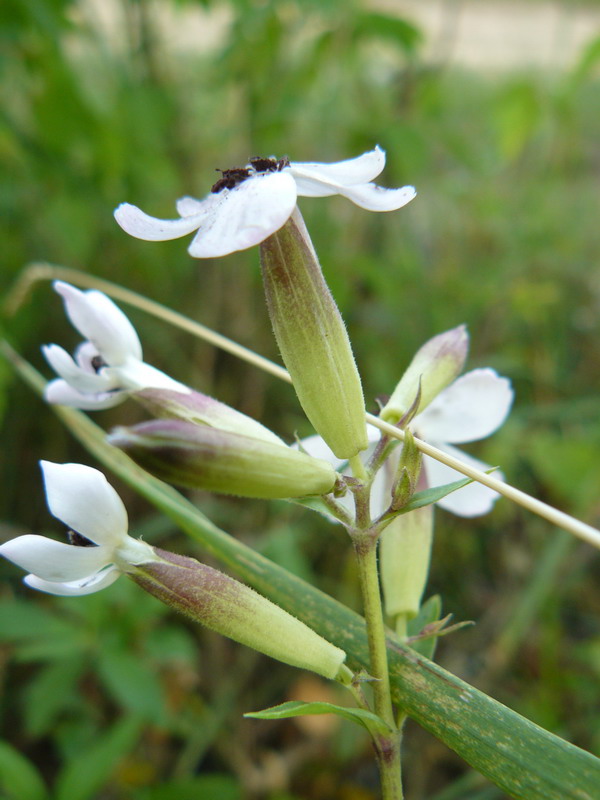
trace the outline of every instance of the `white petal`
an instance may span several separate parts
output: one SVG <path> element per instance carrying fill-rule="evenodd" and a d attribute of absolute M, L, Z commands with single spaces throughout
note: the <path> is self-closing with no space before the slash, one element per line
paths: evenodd
<path fill-rule="evenodd" d="M 206 199 L 207 208 L 197 233 L 188 250 L 193 257 L 201 258 L 222 256 L 257 245 L 280 228 L 289 218 L 296 204 L 296 184 L 289 170 L 281 172 L 258 174 L 246 180 L 231 190 L 227 189 L 212 194 Z"/>
<path fill-rule="evenodd" d="M 365 153 L 355 158 L 329 164 L 305 162 L 301 163 L 294 162 L 290 163 L 290 169 L 298 185 L 298 195 L 303 196 L 324 196 L 319 193 L 318 185 L 323 184 L 331 186 L 348 186 L 367 183 L 371 181 L 380 174 L 385 165 L 385 152 L 377 145 L 374 150 Z"/>
<path fill-rule="evenodd" d="M 63 405 L 84 410 L 99 410 L 111 408 L 123 402 L 128 396 L 126 392 L 120 391 L 93 393 L 82 393 L 78 391 L 65 381 L 61 379 L 57 379 L 47 384 L 44 393 L 45 400 L 51 404 Z"/>
<path fill-rule="evenodd" d="M 381 515 L 389 506 L 391 502 L 391 486 L 392 482 L 389 475 L 388 471 L 384 465 L 377 473 L 374 479 L 371 487 L 370 506 L 371 515 L 373 519 Z"/>
<path fill-rule="evenodd" d="M 64 349 L 54 344 L 41 347 L 43 354 L 47 361 L 57 374 L 77 390 L 83 393 L 96 393 L 100 391 L 106 391 L 112 388 L 104 378 L 92 371 L 87 370 L 78 365 Z M 97 352 L 93 345 L 93 351 Z"/>
<path fill-rule="evenodd" d="M 459 516 L 466 517 L 480 516 L 489 512 L 500 495 L 496 492 L 477 482 L 474 482 L 448 495 L 437 503 L 437 505 Z M 435 487 L 447 484 L 465 478 L 463 474 L 428 456 L 424 456 L 423 465 L 429 486 Z M 435 446 L 471 466 L 480 470 L 485 471 L 489 469 L 488 465 L 457 449 L 445 444 L 435 443 Z M 493 477 L 503 480 L 503 474 L 496 470 Z"/>
<path fill-rule="evenodd" d="M 136 359 L 130 359 L 124 365 L 114 368 L 106 368 L 103 372 L 107 373 L 112 379 L 122 387 L 134 391 L 152 388 L 165 389 L 181 393 L 190 393 L 191 389 L 183 384 L 176 381 L 160 370 L 150 365 Z"/>
<path fill-rule="evenodd" d="M 97 544 L 103 544 L 115 546 L 123 542 L 127 533 L 128 523 L 126 510 L 119 496 L 100 471 L 84 465 L 71 463 L 63 464 L 40 461 L 44 477 L 48 507 L 53 515 L 74 530 Z"/>
<path fill-rule="evenodd" d="M 339 194 L 347 198 L 357 205 L 367 210 L 381 212 L 397 210 L 412 200 L 416 195 L 416 190 L 411 185 L 395 189 L 382 187 L 372 183 L 351 187 L 343 187 L 338 190 Z"/>
<path fill-rule="evenodd" d="M 177 213 L 182 217 L 188 217 L 196 215 L 203 212 L 204 208 L 203 201 L 197 199 L 189 196 L 185 196 L 176 200 L 176 205 Z"/>
<path fill-rule="evenodd" d="M 116 220 L 123 230 L 135 237 L 147 241 L 166 241 L 182 237 L 192 232 L 198 228 L 204 217 L 204 209 L 194 215 L 175 220 L 164 220 L 147 215 L 137 207 L 124 202 L 115 210 L 114 215 Z M 204 201 L 196 201 L 200 204 Z"/>
<path fill-rule="evenodd" d="M 0 546 L 0 554 L 23 569 L 49 581 L 71 581 L 83 578 L 101 569 L 110 562 L 110 549 L 106 547 L 80 547 L 56 541 L 44 536 L 34 535 L 25 535 L 11 540 Z"/>
<path fill-rule="evenodd" d="M 332 465 L 334 469 L 338 470 L 343 464 L 347 463 L 345 459 L 341 459 L 337 458 L 329 447 L 319 435 L 313 435 L 300 440 L 299 444 L 304 451 L 313 457 L 325 460 Z M 298 443 L 291 446 L 298 449 Z"/>
<path fill-rule="evenodd" d="M 417 416 L 411 426 L 423 439 L 457 443 L 464 443 L 478 440 L 487 437 L 503 424 L 512 405 L 513 393 L 509 379 L 498 376 L 492 368 L 474 370 L 462 376 L 439 394 L 421 414 Z"/>
<path fill-rule="evenodd" d="M 63 297 L 67 314 L 72 323 L 82 335 L 93 343 L 108 364 L 115 365 L 129 357 L 142 359 L 142 348 L 135 329 L 124 313 L 104 293 L 94 290 L 83 292 L 68 284 L 56 280 L 54 289 Z"/>
<path fill-rule="evenodd" d="M 24 582 L 30 587 L 50 594 L 64 596 L 80 596 L 90 594 L 99 591 L 115 582 L 119 577 L 121 573 L 116 567 L 112 566 L 79 580 L 68 582 L 56 582 L 46 581 L 32 574 L 25 577 Z"/>

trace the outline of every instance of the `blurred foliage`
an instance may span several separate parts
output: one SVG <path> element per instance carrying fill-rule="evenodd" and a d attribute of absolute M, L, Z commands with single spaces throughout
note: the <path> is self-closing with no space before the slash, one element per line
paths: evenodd
<path fill-rule="evenodd" d="M 474 75 L 421 60 L 422 34 L 410 23 L 355 0 L 116 1 L 110 4 L 55 0 L 4 0 L 0 9 L 0 211 L 4 225 L 0 290 L 6 291 L 28 261 L 43 260 L 88 270 L 154 297 L 270 357 L 277 358 L 264 307 L 255 250 L 216 261 L 191 262 L 183 241 L 149 244 L 128 238 L 112 221 L 112 208 L 126 199 L 159 216 L 173 216 L 176 196 L 206 194 L 217 168 L 242 164 L 252 155 L 288 154 L 295 160 L 333 161 L 356 155 L 380 143 L 389 156 L 382 183 L 417 185 L 419 198 L 396 215 L 368 214 L 340 198 L 301 201 L 303 213 L 350 332 L 369 401 L 390 391 L 416 348 L 433 334 L 467 321 L 473 339 L 469 367 L 491 365 L 514 381 L 516 410 L 502 432 L 474 452 L 502 468 L 512 483 L 593 523 L 599 524 L 598 310 L 600 305 L 598 179 L 600 37 L 592 40 L 568 74 Z M 175 617 L 123 580 L 98 596 L 67 600 L 31 596 L 13 567 L 1 563 L 0 630 L 3 697 L 0 796 L 18 800 L 162 800 L 196 798 L 376 798 L 376 776 L 365 736 L 334 720 L 323 730 L 298 721 L 262 722 L 241 719 L 241 712 L 289 700 L 340 701 L 333 689 L 292 674 Z M 586 547 L 503 501 L 489 517 L 465 522 L 440 512 L 430 590 L 444 597 L 444 610 L 478 624 L 439 643 L 442 664 L 541 724 L 590 750 L 600 750 L 597 702 L 600 644 L 598 558 Z M 295 507 L 197 496 L 205 512 L 274 559 L 357 608 L 357 579 L 344 537 Z M 2 538 L 49 527 L 37 460 L 89 460 L 34 397 L 0 364 Z M 310 431 L 289 388 L 133 311 L 148 361 L 266 422 L 288 439 Z M 436 740 L 409 726 L 406 757 L 409 797 L 498 797 L 498 792 L 471 774 Z M 41 284 L 5 325 L 14 344 L 40 368 L 43 341 L 72 346 L 77 340 L 49 286 Z M 191 552 L 187 541 L 124 492 L 136 532 L 175 551 Z M 96 416 L 106 426 L 137 418 L 129 406 Z"/>

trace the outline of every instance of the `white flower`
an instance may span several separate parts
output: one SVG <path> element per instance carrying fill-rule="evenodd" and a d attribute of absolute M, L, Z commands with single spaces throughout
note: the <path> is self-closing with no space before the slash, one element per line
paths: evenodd
<path fill-rule="evenodd" d="M 56 292 L 62 296 L 67 314 L 74 327 L 88 340 L 79 345 L 73 358 L 60 346 L 53 344 L 42 347 L 44 357 L 60 377 L 46 386 L 45 396 L 48 402 L 92 410 L 112 407 L 127 398 L 127 391 L 151 388 L 160 388 L 187 393 L 189 388 L 177 382 L 159 370 L 143 362 L 141 345 L 136 331 L 124 313 L 103 293 L 95 290 L 81 291 L 66 283 L 57 280 L 53 285 Z"/>
<path fill-rule="evenodd" d="M 466 373 L 441 392 L 409 425 L 414 435 L 483 472 L 490 467 L 452 446 L 482 439 L 490 435 L 504 423 L 513 401 L 513 392 L 509 380 L 499 376 L 492 368 L 482 368 Z M 490 512 L 499 494 L 479 483 L 474 482 L 440 499 L 437 505 L 459 516 L 474 517 Z M 464 477 L 461 473 L 430 457 L 423 456 L 423 466 L 427 487 L 436 487 L 451 483 Z M 390 505 L 389 482 L 384 468 L 377 473 L 373 483 L 371 499 L 371 513 L 375 518 Z M 301 441 L 301 445 L 310 455 L 327 460 L 338 470 L 344 462 L 336 458 L 319 436 L 313 436 Z M 373 444 L 379 440 L 380 432 L 375 426 L 368 425 L 369 441 Z M 340 500 L 351 511 L 352 500 L 346 496 Z M 502 479 L 502 474 L 495 471 L 494 476 Z M 371 447 L 366 453 L 367 458 L 372 451 Z"/>
<path fill-rule="evenodd" d="M 24 580 L 30 587 L 55 595 L 83 595 L 98 591 L 112 584 L 129 566 L 158 560 L 152 548 L 145 543 L 128 536 L 128 517 L 122 501 L 101 472 L 90 467 L 73 463 L 63 464 L 41 461 L 49 510 L 57 518 L 70 527 L 74 544 L 67 544 L 38 535 L 24 535 L 11 540 L 0 546 L 0 554 L 30 573 Z"/>
<path fill-rule="evenodd" d="M 485 439 L 500 428 L 505 421 L 512 405 L 514 395 L 509 379 L 499 376 L 492 368 L 479 368 L 471 371 L 460 377 L 438 395 L 413 421 L 410 426 L 415 435 L 469 465 L 483 471 L 489 470 L 490 466 L 451 446 Z M 490 511 L 500 494 L 477 482 L 473 482 L 438 501 L 437 505 L 459 516 L 472 517 L 483 515 Z M 464 477 L 461 473 L 430 457 L 424 456 L 423 463 L 428 486 L 433 487 L 451 483 Z M 494 477 L 503 480 L 503 474 L 496 470 Z"/>
<path fill-rule="evenodd" d="M 123 203 L 114 211 L 117 222 L 128 234 L 147 241 L 159 241 L 175 239 L 198 230 L 188 250 L 193 257 L 202 258 L 223 256 L 258 244 L 282 227 L 292 213 L 298 196 L 321 197 L 340 194 L 365 209 L 373 211 L 389 211 L 398 209 L 413 199 L 416 193 L 412 185 L 390 190 L 371 183 L 384 169 L 386 153 L 378 147 L 356 158 L 331 164 L 290 162 L 286 159 L 254 158 L 246 167 L 223 171 L 223 176 L 212 188 L 211 193 L 201 201 L 187 196 L 179 199 L 176 205 L 180 220 L 162 220 L 147 215 L 135 206 Z"/>

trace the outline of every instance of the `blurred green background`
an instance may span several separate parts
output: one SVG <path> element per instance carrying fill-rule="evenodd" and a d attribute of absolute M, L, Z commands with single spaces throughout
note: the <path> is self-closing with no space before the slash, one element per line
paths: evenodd
<path fill-rule="evenodd" d="M 347 321 L 371 410 L 378 395 L 389 393 L 419 344 L 435 334 L 466 321 L 473 339 L 468 367 L 491 366 L 512 379 L 516 393 L 515 411 L 501 432 L 470 451 L 503 469 L 511 483 L 597 526 L 600 522 L 599 338 L 600 27 L 595 29 L 599 3 L 514 3 L 566 15 L 590 12 L 584 43 L 565 56 L 568 25 L 559 26 L 546 64 L 494 65 L 466 66 L 451 56 L 461 5 L 448 2 L 437 39 L 393 1 L 385 6 L 351 0 L 147 1 L 3 0 L 0 12 L 0 208 L 3 221 L 0 290 L 5 294 L 29 261 L 42 260 L 86 270 L 152 297 L 277 360 L 262 296 L 256 249 L 213 261 L 191 261 L 183 241 L 153 244 L 131 239 L 113 223 L 112 208 L 126 200 L 157 216 L 172 217 L 177 196 L 206 194 L 220 169 L 244 164 L 251 155 L 288 155 L 295 161 L 337 161 L 380 145 L 388 152 L 383 185 L 416 184 L 419 198 L 397 214 L 369 214 L 341 198 L 300 202 L 329 283 Z M 75 600 L 33 596 L 14 567 L 1 562 L 0 621 L 1 730 L 0 796 L 16 800 L 175 800 L 229 798 L 370 800 L 378 795 L 368 740 L 348 724 L 243 721 L 241 713 L 288 699 L 332 698 L 331 689 L 186 623 L 123 580 L 101 594 Z M 440 663 L 548 729 L 592 751 L 599 752 L 598 683 L 600 676 L 600 564 L 596 551 L 502 500 L 488 517 L 464 521 L 439 511 L 430 591 L 443 594 L 445 611 L 478 624 L 441 641 Z M 64 533 L 47 513 L 37 460 L 92 462 L 42 403 L 0 362 L 1 540 L 29 531 Z M 201 509 L 226 529 L 356 608 L 359 588 L 343 532 L 283 503 L 243 502 L 196 494 Z M 289 387 L 141 313 L 132 311 L 149 362 L 256 417 L 288 439 L 311 432 Z M 406 786 L 410 800 L 503 797 L 430 736 L 409 724 L 406 740 Z M 9 341 L 49 377 L 39 349 L 41 343 L 77 344 L 60 302 L 47 284 L 38 284 L 15 314 L 3 320 Z M 204 554 L 116 481 L 127 503 L 134 533 L 177 552 Z M 93 417 L 104 427 L 142 417 L 129 405 Z"/>

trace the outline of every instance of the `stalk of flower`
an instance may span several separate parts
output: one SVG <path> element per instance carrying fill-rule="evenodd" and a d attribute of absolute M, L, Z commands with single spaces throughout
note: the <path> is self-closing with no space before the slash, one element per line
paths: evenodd
<path fill-rule="evenodd" d="M 331 164 L 290 162 L 287 158 L 254 158 L 244 167 L 225 170 L 208 195 L 202 201 L 187 196 L 179 199 L 176 205 L 180 218 L 175 220 L 164 220 L 149 216 L 132 204 L 124 203 L 115 210 L 115 219 L 126 232 L 142 240 L 163 242 L 197 232 L 188 250 L 191 256 L 198 258 L 219 257 L 258 245 L 282 227 L 292 214 L 298 197 L 319 197 L 342 195 L 366 210 L 381 212 L 399 209 L 415 197 L 416 193 L 412 185 L 390 190 L 372 183 L 385 167 L 385 152 L 378 146 L 359 157 Z"/>
<path fill-rule="evenodd" d="M 282 228 L 261 244 L 261 264 L 268 309 L 277 343 L 303 409 L 314 427 L 339 458 L 351 458 L 367 446 L 364 398 L 360 379 L 347 333 L 341 315 L 325 281 L 315 252 L 300 213 L 296 210 Z"/>
<path fill-rule="evenodd" d="M 195 488 L 253 498 L 289 498 L 328 494 L 336 488 L 339 479 L 333 467 L 326 461 L 314 458 L 284 445 L 229 431 L 175 419 L 160 419 L 142 423 L 129 428 L 118 428 L 108 436 L 109 442 L 124 451 L 143 468 L 165 481 L 190 488 Z"/>
<path fill-rule="evenodd" d="M 167 389 L 175 392 L 188 393 L 190 389 L 142 360 L 142 348 L 138 335 L 128 318 L 104 293 L 95 290 L 81 291 L 63 281 L 56 281 L 53 285 L 55 290 L 63 299 L 66 312 L 72 324 L 87 339 L 77 347 L 74 359 L 62 348 L 55 343 L 41 348 L 46 359 L 60 377 L 47 385 L 45 396 L 48 402 L 90 410 L 110 408 L 124 401 L 129 392 L 150 387 Z"/>
<path fill-rule="evenodd" d="M 155 548 L 128 535 L 127 513 L 120 498 L 101 472 L 81 464 L 58 464 L 42 461 L 48 507 L 52 514 L 71 528 L 70 545 L 37 535 L 21 536 L 0 545 L 0 554 L 30 573 L 24 580 L 32 588 L 55 595 L 78 596 L 98 591 L 110 585 L 125 573 L 144 589 L 171 607 L 225 636 L 288 664 L 348 683 L 351 673 L 345 665 L 345 652 L 328 642 L 303 623 L 247 586 L 200 562 Z"/>

